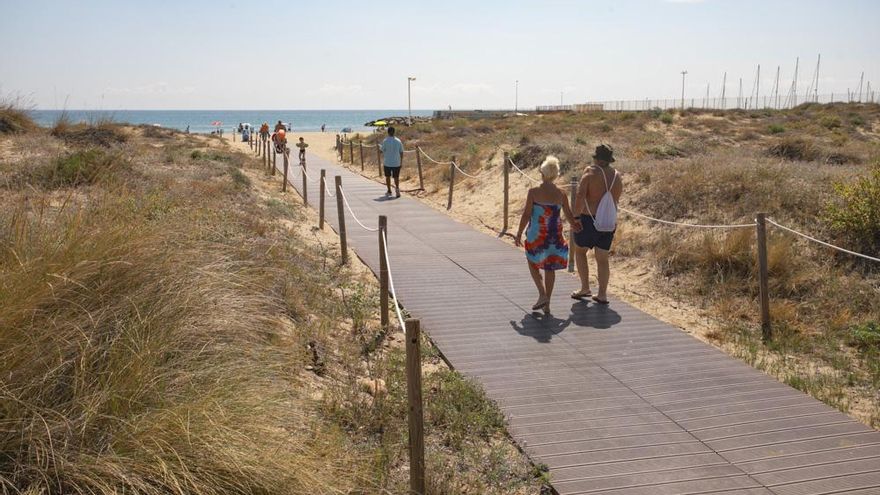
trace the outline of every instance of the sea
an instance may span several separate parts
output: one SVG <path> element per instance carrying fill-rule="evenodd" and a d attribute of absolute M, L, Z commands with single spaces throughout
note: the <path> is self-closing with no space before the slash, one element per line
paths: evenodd
<path fill-rule="evenodd" d="M 294 131 L 320 131 L 323 124 L 327 132 L 337 132 L 349 127 L 355 132 L 371 129 L 363 125 L 367 122 L 388 117 L 409 115 L 407 110 L 378 110 L 65 110 L 32 110 L 31 115 L 40 126 L 52 127 L 65 111 L 71 122 L 93 123 L 107 121 L 121 123 L 153 125 L 181 130 L 189 129 L 192 133 L 209 133 L 219 128 L 226 132 L 238 127 L 238 123 L 248 123 L 258 126 L 264 122 L 274 125 L 278 120 L 291 124 Z M 412 116 L 432 116 L 433 110 L 412 110 Z"/>

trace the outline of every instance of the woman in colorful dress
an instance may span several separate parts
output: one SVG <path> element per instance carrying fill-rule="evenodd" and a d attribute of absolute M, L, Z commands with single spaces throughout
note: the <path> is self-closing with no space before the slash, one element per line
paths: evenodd
<path fill-rule="evenodd" d="M 574 217 L 565 193 L 553 183 L 559 174 L 559 161 L 556 157 L 548 156 L 540 167 L 542 182 L 539 186 L 529 190 L 515 241 L 517 246 L 522 246 L 522 235 L 527 226 L 525 248 L 530 273 L 538 290 L 538 299 L 532 310 L 550 314 L 550 302 L 555 282 L 555 271 L 567 268 L 568 260 L 568 247 L 564 236 L 561 216 L 562 212 L 576 233 L 581 230 L 580 221 Z"/>

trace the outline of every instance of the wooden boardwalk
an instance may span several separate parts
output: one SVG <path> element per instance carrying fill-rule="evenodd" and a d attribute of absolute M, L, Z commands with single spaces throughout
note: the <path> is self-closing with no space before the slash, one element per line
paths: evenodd
<path fill-rule="evenodd" d="M 402 304 L 422 325 L 448 362 L 458 371 L 480 383 L 508 417 L 511 436 L 534 461 L 549 466 L 553 487 L 561 494 L 596 493 L 626 495 L 703 494 L 880 494 L 880 434 L 839 412 L 664 323 L 616 299 L 607 307 L 571 300 L 567 294 L 577 286 L 575 277 L 559 275 L 552 303 L 553 317 L 533 316 L 529 310 L 536 296 L 522 252 L 497 239 L 479 232 L 411 198 L 385 200 L 383 186 L 347 171 L 344 167 L 310 155 L 309 172 L 316 179 L 324 167 L 332 191 L 333 175 L 342 175 L 347 198 L 360 220 L 375 228 L 378 214 L 387 215 L 392 275 Z M 377 273 L 379 268 L 377 234 L 363 230 L 347 216 L 348 244 Z M 326 201 L 328 222 L 336 227 L 335 199 Z M 301 188 L 300 168 L 291 166 L 290 183 Z M 313 206 L 318 197 L 317 183 L 311 182 L 308 196 Z"/>

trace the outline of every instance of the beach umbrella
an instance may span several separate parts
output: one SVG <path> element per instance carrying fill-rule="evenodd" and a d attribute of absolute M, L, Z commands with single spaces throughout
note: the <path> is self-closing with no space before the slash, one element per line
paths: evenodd
<path fill-rule="evenodd" d="M 383 120 L 378 120 L 380 121 L 374 121 L 373 125 L 376 126 L 383 126 L 387 125 L 387 122 Z"/>
<path fill-rule="evenodd" d="M 222 125 L 222 122 L 220 121 L 214 121 L 210 124 L 213 126 L 218 126 L 218 127 Z"/>

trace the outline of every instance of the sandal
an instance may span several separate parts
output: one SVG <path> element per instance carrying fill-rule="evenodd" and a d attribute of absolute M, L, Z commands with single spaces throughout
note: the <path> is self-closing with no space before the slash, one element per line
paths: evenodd
<path fill-rule="evenodd" d="M 549 300 L 543 300 L 545 301 L 540 301 L 533 306 L 532 305 L 532 310 L 534 311 L 538 311 L 542 309 L 542 308 L 546 308 L 549 304 Z"/>
<path fill-rule="evenodd" d="M 581 300 L 588 299 L 592 297 L 593 297 L 591 291 L 586 291 L 580 290 L 571 293 L 571 298 L 577 300 Z"/>
<path fill-rule="evenodd" d="M 602 305 L 608 305 L 610 301 L 606 300 L 602 300 L 595 296 L 593 296 L 592 299 L 595 303 Z"/>

